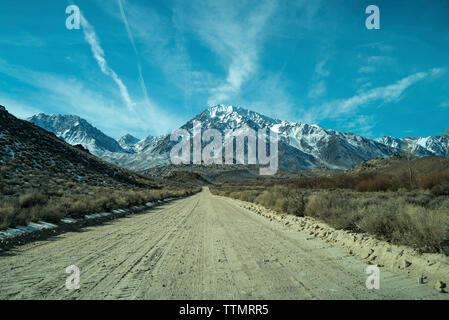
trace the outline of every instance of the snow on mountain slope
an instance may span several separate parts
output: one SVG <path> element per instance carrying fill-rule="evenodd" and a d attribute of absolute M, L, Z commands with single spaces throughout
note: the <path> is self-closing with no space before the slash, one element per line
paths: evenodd
<path fill-rule="evenodd" d="M 346 133 L 328 129 L 315 125 L 278 120 L 263 115 L 237 106 L 218 105 L 207 109 L 180 127 L 193 134 L 193 121 L 201 122 L 203 132 L 207 129 L 216 129 L 224 136 L 225 130 L 232 130 L 236 132 L 252 129 L 256 131 L 261 128 L 270 128 L 279 133 L 279 168 L 287 170 L 309 169 L 315 167 L 325 167 L 337 169 L 347 169 L 353 167 L 361 162 L 376 158 L 384 158 L 393 154 L 402 153 L 411 145 L 416 156 L 439 155 L 445 155 L 448 149 L 448 137 L 406 138 L 401 139 L 390 137 L 375 139 L 365 138 L 352 133 Z M 31 118 L 31 121 L 58 135 L 66 141 L 72 144 L 80 143 L 93 153 L 112 163 L 134 170 L 144 170 L 155 166 L 170 164 L 170 151 L 177 142 L 171 141 L 169 134 L 157 137 L 151 135 L 140 141 L 130 135 L 124 136 L 117 142 L 103 134 L 83 120 L 75 116 L 46 116 L 41 114 Z M 109 145 L 110 140 L 116 142 Z"/>
<path fill-rule="evenodd" d="M 126 150 L 131 153 L 133 153 L 135 152 L 134 147 L 139 141 L 139 139 L 138 139 L 133 136 L 129 134 L 126 134 L 118 140 L 117 141 L 122 149 Z"/>
<path fill-rule="evenodd" d="M 280 138 L 279 147 L 280 153 L 279 162 L 281 168 L 289 169 L 305 169 L 317 166 L 345 169 L 372 158 L 389 156 L 396 151 L 378 142 L 350 133 L 345 133 L 325 129 L 317 125 L 311 125 L 274 119 L 240 107 L 219 105 L 206 110 L 183 126 L 186 130 L 191 130 L 194 120 L 201 121 L 203 129 L 213 128 L 222 132 L 226 129 L 238 130 L 244 128 L 250 128 L 256 130 L 260 128 L 270 128 L 279 133 Z M 303 160 L 298 163 L 293 159 L 299 157 Z M 287 152 L 287 145 L 293 148 Z"/>
<path fill-rule="evenodd" d="M 41 113 L 26 119 L 30 122 L 52 132 L 59 138 L 72 145 L 80 144 L 90 151 L 93 154 L 101 157 L 105 152 L 126 153 L 126 151 L 120 146 L 118 142 L 94 127 L 85 120 L 77 116 L 71 115 L 48 115 Z"/>
<path fill-rule="evenodd" d="M 328 130 L 316 125 L 311 125 L 274 119 L 240 107 L 219 105 L 209 108 L 189 121 L 181 127 L 192 134 L 194 121 L 200 121 L 203 132 L 207 129 L 216 129 L 224 136 L 225 130 L 242 131 L 249 128 L 256 131 L 261 128 L 270 128 L 279 133 L 279 167 L 286 170 L 307 169 L 318 166 L 343 169 L 350 168 L 363 161 L 379 157 L 387 157 L 398 150 L 370 139 L 364 138 L 351 133 L 344 133 L 332 130 Z M 142 149 L 139 153 L 128 157 L 121 156 L 118 158 L 113 155 L 107 160 L 137 170 L 145 169 L 157 165 L 170 164 L 169 155 L 171 148 L 177 143 L 170 140 L 169 135 L 154 141 L 151 136 L 151 148 Z"/>
<path fill-rule="evenodd" d="M 396 138 L 389 136 L 385 136 L 374 140 L 390 147 L 398 148 L 402 154 L 408 154 L 410 149 L 411 157 L 436 156 L 447 156 L 449 151 L 449 136 L 442 136 L 416 137 Z"/>

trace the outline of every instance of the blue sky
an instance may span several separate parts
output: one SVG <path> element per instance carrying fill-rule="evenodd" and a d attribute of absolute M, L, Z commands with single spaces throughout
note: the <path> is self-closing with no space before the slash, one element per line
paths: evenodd
<path fill-rule="evenodd" d="M 0 103 L 17 116 L 23 118 L 39 112 L 79 115 L 116 139 L 128 132 L 140 138 L 153 134 L 168 133 L 211 105 L 219 104 L 238 105 L 279 119 L 318 124 L 324 127 L 371 137 L 390 135 L 398 137 L 440 135 L 449 124 L 449 1 L 404 1 L 318 0 L 282 1 L 268 0 L 246 1 L 125 0 L 31 1 L 2 0 L 0 4 Z M 80 7 L 84 19 L 80 30 L 67 30 L 65 8 L 72 3 Z M 366 30 L 365 25 L 365 7 L 375 3 L 380 9 L 380 30 Z"/>

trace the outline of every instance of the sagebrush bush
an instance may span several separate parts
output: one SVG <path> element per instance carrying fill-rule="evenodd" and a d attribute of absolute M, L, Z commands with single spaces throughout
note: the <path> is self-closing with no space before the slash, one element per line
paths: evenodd
<path fill-rule="evenodd" d="M 352 202 L 347 200 L 343 193 L 322 192 L 320 193 L 312 194 L 308 199 L 305 208 L 305 214 L 316 218 L 326 222 L 335 227 L 341 229 L 347 229 L 354 230 L 356 229 L 357 213 Z"/>
<path fill-rule="evenodd" d="M 420 248 L 424 251 L 435 252 L 445 252 L 449 236 L 449 230 L 448 226 L 449 220 L 448 216 L 449 212 L 444 210 L 436 210 L 428 211 L 421 207 L 411 206 L 405 207 L 406 213 L 410 216 L 410 220 L 412 228 L 412 232 L 409 233 L 410 238 L 403 242 L 411 243 L 412 246 Z"/>
<path fill-rule="evenodd" d="M 447 170 L 440 171 L 436 172 L 432 172 L 428 174 L 424 175 L 422 175 L 419 179 L 419 184 L 420 188 L 425 189 L 430 189 L 436 186 L 443 184 L 449 184 L 449 169 Z"/>
<path fill-rule="evenodd" d="M 449 182 L 444 182 L 444 183 L 436 185 L 433 186 L 430 190 L 432 195 L 437 196 L 448 196 L 449 194 Z"/>
<path fill-rule="evenodd" d="M 364 180 L 360 181 L 357 185 L 355 189 L 358 191 L 367 192 L 372 192 L 385 191 L 393 189 L 393 184 L 392 186 L 391 180 L 388 180 L 387 177 L 373 177 L 375 178 L 371 178 Z"/>
<path fill-rule="evenodd" d="M 48 197 L 40 192 L 32 192 L 30 193 L 24 194 L 19 197 L 19 203 L 22 208 L 27 208 L 38 205 L 44 205 L 48 201 Z"/>

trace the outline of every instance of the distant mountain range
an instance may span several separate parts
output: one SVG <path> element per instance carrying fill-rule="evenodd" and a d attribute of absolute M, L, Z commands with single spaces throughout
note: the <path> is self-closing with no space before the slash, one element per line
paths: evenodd
<path fill-rule="evenodd" d="M 277 120 L 240 107 L 219 105 L 207 109 L 180 127 L 192 133 L 193 120 L 201 121 L 203 130 L 211 128 L 219 130 L 224 135 L 225 130 L 230 129 L 236 131 L 248 128 L 255 129 L 269 127 L 278 132 L 279 136 L 279 168 L 286 170 L 309 169 L 315 167 L 325 167 L 333 169 L 348 169 L 362 162 L 375 158 L 384 158 L 396 154 L 407 154 L 409 149 L 414 157 L 431 156 L 447 156 L 449 140 L 447 136 L 437 136 L 422 138 L 402 138 L 386 137 L 375 139 L 365 138 L 355 134 L 326 129 L 316 125 Z M 27 120 L 53 133 L 60 138 L 73 145 L 81 144 L 92 153 L 110 162 L 132 170 L 143 170 L 160 165 L 170 164 L 170 149 L 177 143 L 170 140 L 169 134 L 157 137 L 151 135 L 142 140 L 136 138 L 128 134 L 124 136 L 117 141 L 98 130 L 85 120 L 73 115 L 51 115 L 39 114 Z"/>

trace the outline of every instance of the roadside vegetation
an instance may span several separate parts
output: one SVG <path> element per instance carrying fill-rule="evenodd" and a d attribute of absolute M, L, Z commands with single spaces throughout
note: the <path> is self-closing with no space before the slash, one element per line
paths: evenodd
<path fill-rule="evenodd" d="M 414 176 L 411 183 L 407 171 L 391 173 L 342 173 L 327 177 L 306 178 L 288 182 L 272 182 L 264 184 L 224 184 L 210 189 L 213 193 L 255 203 L 274 210 L 280 213 L 301 216 L 310 216 L 322 221 L 338 229 L 350 230 L 354 232 L 365 232 L 392 243 L 411 246 L 423 252 L 441 252 L 449 255 L 449 168 Z"/>
<path fill-rule="evenodd" d="M 52 190 L 44 189 L 29 190 L 17 196 L 7 198 L 0 195 L 0 229 L 18 225 L 23 225 L 33 221 L 45 220 L 51 222 L 56 222 L 65 217 L 81 217 L 86 214 L 104 212 L 120 208 L 124 208 L 165 199 L 169 197 L 187 196 L 199 191 L 199 187 L 193 187 L 189 189 L 177 188 L 145 189 L 117 189 L 101 187 L 78 186 L 69 190 L 61 188 Z"/>

